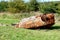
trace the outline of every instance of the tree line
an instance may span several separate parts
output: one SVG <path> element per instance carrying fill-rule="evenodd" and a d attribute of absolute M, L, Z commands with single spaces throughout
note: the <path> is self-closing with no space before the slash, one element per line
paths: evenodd
<path fill-rule="evenodd" d="M 43 13 L 60 13 L 60 2 L 37 2 L 37 0 L 30 0 L 30 2 L 25 2 L 21 0 L 12 0 L 14 1 L 10 0 L 12 1 L 1 1 L 0 4 L 0 12 L 9 12 L 14 13 L 25 12 L 38 11 L 42 12 Z"/>

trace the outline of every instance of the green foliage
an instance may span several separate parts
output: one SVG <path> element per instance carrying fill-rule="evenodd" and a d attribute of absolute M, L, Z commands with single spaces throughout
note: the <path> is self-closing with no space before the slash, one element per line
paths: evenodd
<path fill-rule="evenodd" d="M 58 5 L 57 3 L 56 9 L 56 13 L 59 13 L 60 15 L 60 2 Z"/>
<path fill-rule="evenodd" d="M 37 0 L 30 0 L 30 2 L 25 3 L 24 1 L 20 0 L 12 0 L 14 1 L 11 0 L 9 1 L 1 1 L 0 4 L 0 12 L 9 12 L 14 13 L 25 12 L 38 11 L 42 12 L 43 13 L 59 13 L 60 15 L 60 2 L 37 2 Z"/>
<path fill-rule="evenodd" d="M 16 13 L 17 12 L 24 11 L 25 7 L 25 5 L 23 1 L 19 0 L 14 0 L 8 3 L 8 11 L 11 12 Z"/>
<path fill-rule="evenodd" d="M 8 6 L 7 5 L 8 3 L 4 1 L 1 1 L 0 4 L 0 12 L 2 12 L 6 11 L 6 10 Z"/>
<path fill-rule="evenodd" d="M 17 12 L 16 8 L 8 8 L 8 12 L 16 13 Z"/>
<path fill-rule="evenodd" d="M 33 11 L 38 11 L 38 4 L 37 0 L 30 0 L 30 10 Z"/>
<path fill-rule="evenodd" d="M 44 13 L 56 13 L 55 9 L 56 11 L 56 6 L 54 6 L 55 4 L 51 2 L 52 3 L 44 3 L 46 4 L 42 3 L 39 5 L 39 10 Z"/>

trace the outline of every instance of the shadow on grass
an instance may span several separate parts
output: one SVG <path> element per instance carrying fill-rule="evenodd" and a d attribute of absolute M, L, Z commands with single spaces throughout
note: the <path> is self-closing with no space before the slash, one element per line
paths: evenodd
<path fill-rule="evenodd" d="M 50 28 L 51 30 L 56 29 L 60 29 L 60 26 L 53 26 Z"/>
<path fill-rule="evenodd" d="M 60 26 L 53 26 L 50 28 L 37 28 L 38 31 L 39 30 L 49 29 L 48 30 L 60 29 Z M 30 29 L 31 30 L 36 30 L 36 29 L 32 29 L 34 28 Z"/>
<path fill-rule="evenodd" d="M 53 26 L 50 28 L 41 28 L 42 30 L 45 29 L 52 30 L 56 29 L 60 29 L 60 26 Z"/>

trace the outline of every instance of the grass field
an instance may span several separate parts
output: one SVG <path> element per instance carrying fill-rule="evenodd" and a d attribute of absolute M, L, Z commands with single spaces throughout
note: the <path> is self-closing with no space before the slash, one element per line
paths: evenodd
<path fill-rule="evenodd" d="M 60 40 L 60 21 L 56 22 L 56 24 L 50 29 L 41 29 L 33 30 L 20 28 L 15 28 L 14 26 L 10 26 L 10 24 L 19 22 L 21 20 L 17 19 L 11 19 L 13 18 L 9 19 L 8 18 L 6 19 L 0 18 L 0 23 L 7 24 L 9 25 L 7 26 L 0 26 L 0 40 Z"/>

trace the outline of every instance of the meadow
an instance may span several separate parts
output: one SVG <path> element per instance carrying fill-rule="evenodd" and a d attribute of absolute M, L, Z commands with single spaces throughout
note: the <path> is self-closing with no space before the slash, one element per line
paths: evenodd
<path fill-rule="evenodd" d="M 18 23 L 22 18 L 32 16 L 36 14 L 33 14 L 29 13 L 31 14 L 26 13 L 20 14 L 16 13 L 18 14 L 13 14 L 1 13 L 0 16 L 0 25 L 1 23 L 0 28 L 0 40 L 60 40 L 60 21 L 58 21 L 60 17 L 57 16 L 55 17 L 56 21 L 55 25 L 51 26 L 53 27 L 49 29 L 40 29 L 34 30 L 21 28 L 16 28 L 10 24 Z"/>

